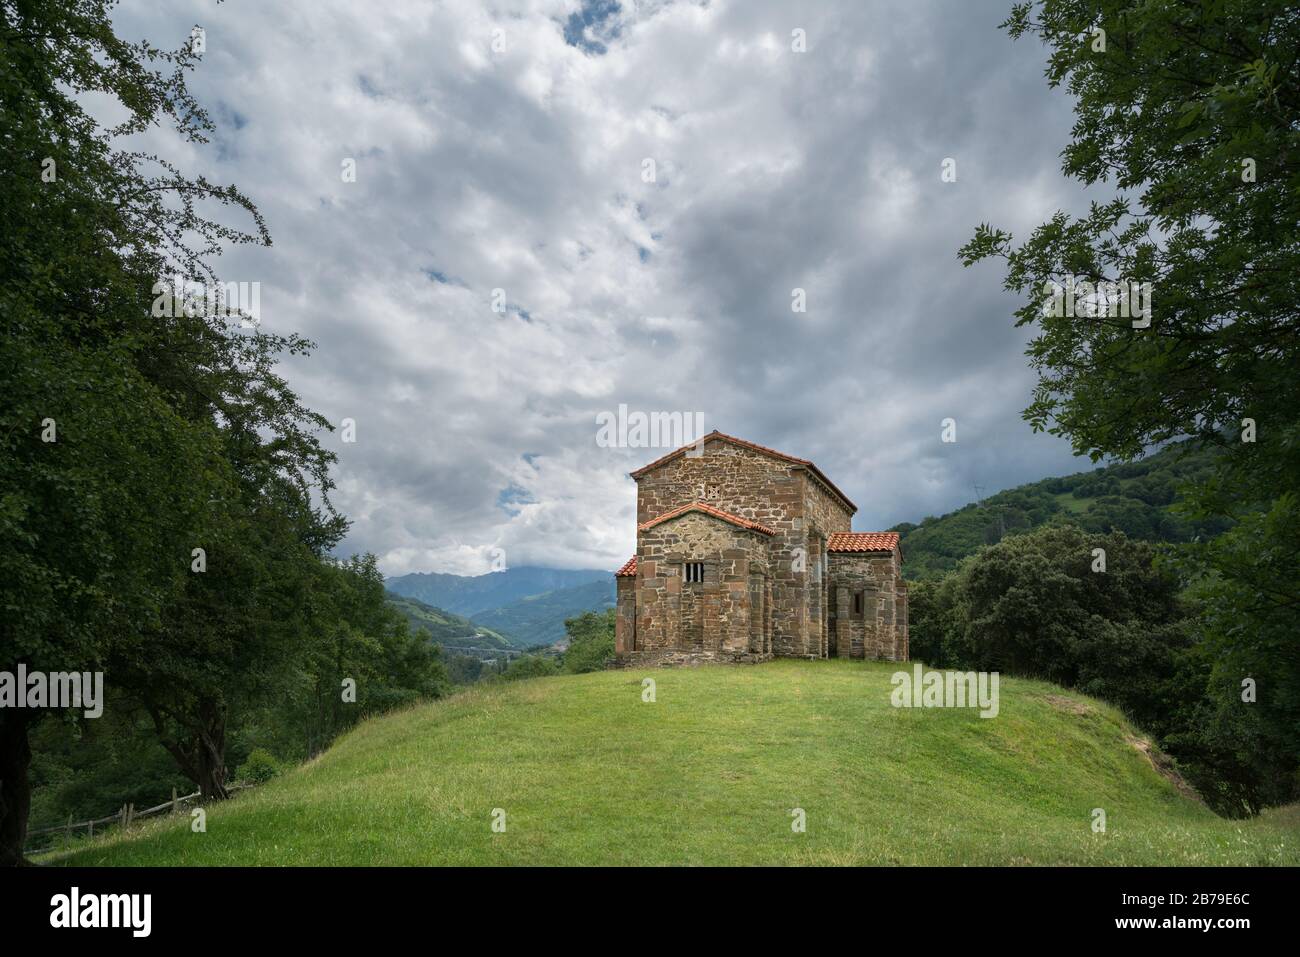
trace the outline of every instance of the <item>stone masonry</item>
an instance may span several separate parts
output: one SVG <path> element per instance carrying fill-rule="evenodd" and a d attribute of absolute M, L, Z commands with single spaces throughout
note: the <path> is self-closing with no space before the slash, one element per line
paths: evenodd
<path fill-rule="evenodd" d="M 631 474 L 637 484 L 637 552 L 617 573 L 616 651 L 618 664 L 689 664 L 712 661 L 762 661 L 775 657 L 864 657 L 902 661 L 908 658 L 907 603 L 897 533 L 854 533 L 850 525 L 856 507 L 810 462 L 714 431 L 698 443 L 678 449 Z"/>

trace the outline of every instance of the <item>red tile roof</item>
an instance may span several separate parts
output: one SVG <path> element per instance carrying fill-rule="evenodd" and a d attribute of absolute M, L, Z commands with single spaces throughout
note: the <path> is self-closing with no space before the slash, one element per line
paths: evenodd
<path fill-rule="evenodd" d="M 709 440 L 718 440 L 765 454 L 774 458 L 807 468 L 813 475 L 847 506 L 851 514 L 857 512 L 857 507 L 809 460 L 803 459 L 714 430 L 699 441 L 700 447 Z M 631 477 L 637 479 L 651 471 L 684 454 L 698 443 L 692 442 L 630 473 Z"/>
<path fill-rule="evenodd" d="M 828 552 L 868 552 L 891 551 L 899 546 L 899 532 L 842 532 L 830 534 L 827 546 Z"/>
<path fill-rule="evenodd" d="M 776 535 L 775 530 L 752 520 L 726 512 L 702 502 L 696 502 L 687 504 L 671 510 L 638 526 L 638 531 L 643 531 L 662 523 L 681 516 L 690 512 L 699 512 L 725 521 L 742 528 L 768 535 Z"/>
<path fill-rule="evenodd" d="M 615 577 L 633 577 L 636 575 L 637 563 L 637 556 L 633 555 L 628 561 L 615 572 Z"/>

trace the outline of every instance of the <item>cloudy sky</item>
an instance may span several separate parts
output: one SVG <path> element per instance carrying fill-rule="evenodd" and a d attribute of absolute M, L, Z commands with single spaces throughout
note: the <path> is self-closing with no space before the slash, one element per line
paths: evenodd
<path fill-rule="evenodd" d="M 492 548 L 504 549 L 509 564 L 614 568 L 634 549 L 635 485 L 626 473 L 666 451 L 600 447 L 596 416 L 617 410 L 691 412 L 713 428 L 814 460 L 860 507 L 853 527 L 869 531 L 951 510 L 986 492 L 1088 467 L 1062 441 L 1032 433 L 1020 417 L 1033 381 L 996 264 L 963 269 L 955 252 L 985 220 L 1023 235 L 1058 209 L 1081 210 L 1090 196 L 1058 171 L 1071 120 L 1069 97 L 1045 87 L 1042 48 L 998 30 L 1010 0 L 911 0 L 784 3 L 752 0 L 518 0 L 429 2 L 125 0 L 116 17 L 119 35 L 175 47 L 200 23 L 207 50 L 191 85 L 219 127 L 207 148 L 162 147 L 188 171 L 241 186 L 265 213 L 275 246 L 228 253 L 222 278 L 260 282 L 263 326 L 308 334 L 319 349 L 286 371 L 308 404 L 333 420 L 355 419 L 356 442 L 325 438 L 339 453 L 337 502 L 354 523 L 343 552 L 374 551 L 385 571 L 486 572 Z M 957 420 L 957 443 L 940 442 L 943 418 Z M 807 312 L 792 312 L 793 289 L 805 289 Z M 955 160 L 956 182 L 940 179 L 946 158 Z"/>

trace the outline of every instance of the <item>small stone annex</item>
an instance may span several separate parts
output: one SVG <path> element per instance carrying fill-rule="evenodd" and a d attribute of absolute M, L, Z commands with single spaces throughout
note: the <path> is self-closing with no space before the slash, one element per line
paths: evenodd
<path fill-rule="evenodd" d="M 908 659 L 907 589 L 902 579 L 898 532 L 851 532 L 851 519 L 857 508 L 813 463 L 715 431 L 631 473 L 637 484 L 637 553 L 617 572 L 616 665 L 667 665 L 709 662 L 756 662 L 778 657 L 820 658 L 845 657 L 903 661 Z"/>

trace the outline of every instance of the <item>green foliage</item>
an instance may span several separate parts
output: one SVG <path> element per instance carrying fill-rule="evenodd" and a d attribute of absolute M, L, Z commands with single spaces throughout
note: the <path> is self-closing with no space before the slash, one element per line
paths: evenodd
<path fill-rule="evenodd" d="M 186 588 L 190 549 L 217 540 L 218 515 L 241 479 L 238 462 L 227 456 L 236 429 L 256 427 L 238 411 L 260 389 L 285 398 L 267 369 L 275 352 L 306 348 L 300 340 L 236 334 L 237 319 L 199 315 L 151 316 L 155 284 L 162 276 L 215 280 L 206 261 L 227 244 L 270 241 L 253 205 L 235 188 L 184 177 L 163 159 L 113 145 L 118 136 L 169 125 L 186 145 L 202 143 L 212 124 L 185 88 L 185 75 L 197 58 L 187 43 L 173 53 L 114 37 L 105 3 L 18 4 L 0 3 L 0 139 L 0 229 L 7 249 L 0 266 L 0 599 L 0 668 L 11 670 L 20 660 L 34 670 L 99 670 L 127 660 L 142 665 L 178 651 L 165 642 L 163 620 L 177 592 Z M 39 715 L 11 712 L 0 715 L 0 864 L 16 861 L 27 811 L 27 728 Z M 270 436 L 286 446 L 277 457 L 285 480 L 299 479 L 296 410 L 282 404 Z M 110 131 L 99 127 L 82 104 L 102 96 L 125 107 L 125 121 Z M 232 226 L 232 211 L 253 220 L 249 232 Z"/>
<path fill-rule="evenodd" d="M 526 654 L 511 660 L 500 676 L 500 680 L 513 681 L 554 675 L 561 672 L 554 658 Z"/>
<path fill-rule="evenodd" d="M 1006 25 L 1013 37 L 1029 34 L 1047 46 L 1047 80 L 1074 96 L 1076 122 L 1063 153 L 1063 172 L 1087 185 L 1112 184 L 1120 194 L 1077 220 L 1059 212 L 1017 247 L 1008 233 L 983 225 L 960 253 L 966 264 L 993 257 L 1007 261 L 1006 288 L 1029 293 L 1018 323 L 1038 328 L 1028 353 L 1041 378 L 1026 417 L 1035 427 L 1070 436 L 1079 452 L 1130 457 L 1159 442 L 1193 433 L 1213 443 L 1227 430 L 1235 436 L 1244 416 L 1282 427 L 1296 421 L 1300 388 L 1293 373 L 1300 349 L 1295 310 L 1300 281 L 1300 162 L 1295 133 L 1300 112 L 1300 79 L 1295 62 L 1300 23 L 1271 0 L 1134 4 L 1127 0 L 1042 0 L 1017 4 Z M 1070 277 L 1154 283 L 1153 322 L 1140 330 L 1120 316 L 1047 316 L 1042 308 L 1045 283 Z M 1094 49 L 1098 29 L 1105 31 L 1105 50 Z"/>
<path fill-rule="evenodd" d="M 466 655 L 450 655 L 445 663 L 449 680 L 455 685 L 472 684 L 484 676 L 485 668 L 483 659 Z"/>
<path fill-rule="evenodd" d="M 271 242 L 257 208 L 236 188 L 185 175 L 165 158 L 140 152 L 120 137 L 158 127 L 185 153 L 203 145 L 214 126 L 185 85 L 198 57 L 185 36 L 174 52 L 114 37 L 106 1 L 26 4 L 0 0 L 0 230 L 7 246 L 0 273 L 0 609 L 0 669 L 103 671 L 123 714 L 86 736 L 106 758 L 72 743 L 73 728 L 46 717 L 36 739 L 49 750 L 37 760 L 38 809 L 62 809 L 168 782 L 144 762 L 136 779 L 122 779 L 145 722 L 185 775 L 209 797 L 224 797 L 226 767 L 275 709 L 301 737 L 298 749 L 309 753 L 361 716 L 438 693 L 445 683 L 436 655 L 384 606 L 382 583 L 368 559 L 337 567 L 326 558 L 347 527 L 330 503 L 332 454 L 318 440 L 330 423 L 304 406 L 276 369 L 279 361 L 311 350 L 305 339 L 267 334 L 226 302 L 199 309 L 190 284 L 221 290 L 213 262 L 229 245 Z M 0 865 L 19 860 L 28 811 L 28 739 L 41 714 L 6 710 L 0 717 Z M 103 129 L 82 105 L 94 100 L 124 108 L 124 123 Z M 358 681 L 358 702 L 349 713 L 334 704 L 341 672 Z M 206 566 L 194 566 L 196 548 L 204 550 Z"/>
<path fill-rule="evenodd" d="M 275 745 L 277 753 L 311 757 L 327 746 L 340 733 L 365 717 L 446 694 L 449 684 L 438 647 L 429 643 L 421 632 L 411 633 L 403 616 L 387 601 L 383 580 L 372 554 L 344 561 L 318 564 L 316 580 L 307 603 L 310 613 L 298 654 L 285 662 L 297 667 L 281 669 L 289 680 L 259 724 L 267 728 L 262 737 Z M 353 683 L 356 701 L 344 700 L 344 682 Z"/>
<path fill-rule="evenodd" d="M 1185 492 L 1178 510 L 1187 521 L 1222 523 L 1227 533 L 1183 549 L 1184 574 L 1196 583 L 1216 688 L 1232 688 L 1253 677 L 1262 690 L 1249 722 L 1259 733 L 1240 736 L 1263 747 L 1258 756 L 1283 781 L 1293 781 L 1300 766 L 1300 661 L 1293 626 L 1300 604 L 1300 436 L 1300 333 L 1296 305 L 1300 298 L 1300 117 L 1300 18 L 1272 0 L 1132 4 L 1129 0 L 1041 0 L 1016 3 L 1006 25 L 1012 37 L 1035 36 L 1048 49 L 1047 81 L 1065 87 L 1075 99 L 1076 122 L 1063 154 L 1063 171 L 1088 185 L 1111 184 L 1117 195 L 1077 219 L 1059 211 L 1018 246 L 1007 232 L 982 224 L 959 254 L 967 265 L 993 257 L 1006 261 L 1005 287 L 1027 296 L 1017 321 L 1036 330 L 1027 353 L 1040 378 L 1025 416 L 1034 428 L 1068 436 L 1078 452 L 1132 458 L 1155 443 L 1190 435 L 1222 450 L 1211 475 Z M 1092 282 L 1121 280 L 1152 284 L 1152 316 L 1147 329 L 1111 314 L 1055 315 L 1042 309 L 1047 284 L 1073 276 Z M 1241 704 L 1216 699 L 1215 715 L 1237 714 Z M 1145 498 L 1159 500 L 1168 491 L 1150 485 Z M 1219 736 L 1220 751 L 1230 749 L 1233 730 Z M 1113 520 L 1134 518 L 1111 503 Z M 1238 764 L 1252 764 L 1237 745 Z"/>
<path fill-rule="evenodd" d="M 565 625 L 569 643 L 563 657 L 564 672 L 572 674 L 603 670 L 606 661 L 614 657 L 615 609 L 608 609 L 603 612 L 587 612 L 577 617 L 566 620 Z"/>
<path fill-rule="evenodd" d="M 257 748 L 250 752 L 247 758 L 236 773 L 236 780 L 244 783 L 257 784 L 264 783 L 281 774 L 284 770 L 284 766 L 267 750 L 263 748 Z"/>
<path fill-rule="evenodd" d="M 1153 546 L 1118 534 L 1096 535 L 1069 526 L 1044 528 L 1028 534 L 1010 537 L 964 561 L 955 573 L 921 594 L 920 611 L 912 630 L 934 662 L 1043 678 L 1113 700 L 1125 697 L 1116 690 L 1168 672 L 1167 650 L 1191 644 L 1184 629 L 1185 614 L 1178 601 L 1178 581 L 1155 568 Z M 1096 549 L 1104 551 L 1105 572 L 1094 571 Z"/>
<path fill-rule="evenodd" d="M 1262 807 L 1294 800 L 1300 791 L 1267 710 L 1241 701 L 1239 683 L 1224 678 L 1200 635 L 1205 609 L 1184 599 L 1180 580 L 1158 561 L 1155 546 L 1114 533 L 1101 535 L 1069 527 L 1048 527 L 1007 539 L 968 558 L 943 580 L 919 583 L 910 593 L 912 655 L 933 665 L 1045 678 L 1117 704 L 1178 760 L 1185 773 L 1210 804 L 1224 814 L 1257 813 Z M 1105 571 L 1094 571 L 1095 549 L 1104 549 Z"/>
<path fill-rule="evenodd" d="M 193 790 L 192 783 L 180 772 L 171 756 L 158 745 L 154 730 L 146 715 L 108 688 L 104 714 L 98 719 L 86 719 L 69 714 L 50 715 L 36 725 L 31 732 L 32 763 L 31 774 L 33 792 L 30 824 L 33 829 L 63 824 L 71 817 L 77 821 L 104 817 L 127 803 L 140 808 L 153 806 L 170 797 L 173 788 L 183 795 Z"/>

